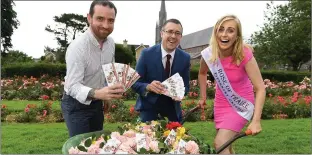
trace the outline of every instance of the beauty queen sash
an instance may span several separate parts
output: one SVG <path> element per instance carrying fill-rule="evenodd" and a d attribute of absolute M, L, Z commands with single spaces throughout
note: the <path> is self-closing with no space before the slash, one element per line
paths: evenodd
<path fill-rule="evenodd" d="M 216 63 L 210 63 L 209 60 L 212 55 L 212 50 L 210 46 L 209 46 L 201 52 L 202 58 L 204 59 L 213 75 L 219 87 L 227 100 L 240 116 L 248 120 L 249 122 L 251 118 L 252 118 L 254 109 L 254 105 L 250 102 L 239 95 L 235 92 L 231 86 L 229 81 L 226 75 L 222 65 L 219 59 L 217 59 Z"/>

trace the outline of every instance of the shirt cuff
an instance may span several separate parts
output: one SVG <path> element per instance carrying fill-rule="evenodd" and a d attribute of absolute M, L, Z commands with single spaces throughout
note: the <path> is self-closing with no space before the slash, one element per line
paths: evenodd
<path fill-rule="evenodd" d="M 146 84 L 143 92 L 143 96 L 146 97 L 149 93 L 149 91 L 147 89 L 147 84 Z"/>
<path fill-rule="evenodd" d="M 77 93 L 76 98 L 79 102 L 86 105 L 90 105 L 92 100 L 91 99 L 87 99 L 88 95 L 89 92 L 92 88 L 84 86 L 82 86 L 80 91 Z"/>

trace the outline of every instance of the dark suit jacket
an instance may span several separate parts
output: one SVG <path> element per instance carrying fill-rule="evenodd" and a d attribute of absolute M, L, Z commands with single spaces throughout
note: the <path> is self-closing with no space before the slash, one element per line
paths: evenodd
<path fill-rule="evenodd" d="M 136 103 L 135 108 L 138 111 L 151 109 L 153 104 L 157 104 L 156 101 L 160 95 L 151 92 L 146 95 L 146 86 L 155 80 L 162 82 L 166 80 L 166 78 L 164 75 L 164 69 L 162 61 L 161 45 L 159 44 L 143 50 L 142 49 L 141 55 L 138 61 L 136 66 L 136 70 L 141 77 L 132 87 L 133 90 L 139 94 L 139 96 Z M 175 74 L 175 73 L 179 73 L 183 79 L 185 87 L 185 95 L 188 93 L 189 89 L 190 62 L 190 55 L 180 49 L 176 48 L 176 49 L 171 69 L 171 76 Z M 179 121 L 182 119 L 181 102 L 176 102 L 173 100 L 171 101 L 175 103 L 175 108 Z"/>

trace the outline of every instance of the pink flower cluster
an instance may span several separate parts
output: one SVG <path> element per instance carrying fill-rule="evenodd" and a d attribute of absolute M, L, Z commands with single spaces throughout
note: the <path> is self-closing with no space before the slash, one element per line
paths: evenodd
<path fill-rule="evenodd" d="M 80 151 L 77 146 L 71 147 L 68 151 L 69 154 L 128 154 L 135 154 L 148 153 L 156 154 L 163 153 L 160 148 L 165 148 L 168 153 L 177 152 L 181 151 L 182 153 L 189 154 L 198 154 L 200 153 L 198 144 L 192 139 L 187 140 L 183 137 L 190 137 L 185 134 L 185 128 L 176 122 L 167 123 L 165 127 L 161 126 L 161 123 L 152 120 L 151 124 L 139 123 L 134 126 L 129 123 L 124 125 L 122 129 L 125 129 L 121 135 L 120 132 L 113 132 L 109 135 L 101 135 L 101 137 L 96 140 L 91 141 L 91 136 L 84 140 L 79 144 Z M 107 141 L 104 140 L 103 137 L 108 137 Z M 172 140 L 172 144 L 167 142 Z M 168 145 L 166 147 L 162 145 Z M 165 140 L 161 141 L 158 140 Z"/>
<path fill-rule="evenodd" d="M 185 149 L 186 154 L 199 154 L 199 148 L 196 142 L 192 141 L 188 141 L 186 144 Z"/>
<path fill-rule="evenodd" d="M 297 92 L 293 92 L 295 93 L 291 96 L 286 97 L 280 96 L 275 96 L 277 97 L 273 98 L 274 102 L 272 103 L 280 103 L 285 106 L 292 104 L 298 103 L 301 104 L 305 104 L 309 106 L 311 102 L 312 98 L 312 96 L 304 96 L 301 94 Z M 269 94 L 270 98 L 271 97 L 273 96 Z"/>
<path fill-rule="evenodd" d="M 70 153 L 68 154 L 99 154 L 100 150 L 100 145 L 103 141 L 104 143 L 104 141 L 103 137 L 101 137 L 94 142 L 96 143 L 92 143 L 90 147 L 87 148 L 87 152 L 81 151 L 76 147 L 71 147 L 68 152 Z M 84 145 L 84 142 L 86 141 L 82 141 L 81 145 L 85 146 Z"/>
<path fill-rule="evenodd" d="M 278 84 L 277 86 L 273 81 L 272 83 L 269 79 L 265 79 L 264 82 L 266 88 L 275 89 L 273 88 L 278 88 Z"/>
<path fill-rule="evenodd" d="M 122 152 L 126 152 L 129 154 L 137 154 L 136 132 L 132 130 L 128 130 L 123 133 L 121 136 L 119 132 L 112 132 L 110 136 L 112 139 L 116 139 L 122 143 L 114 150 L 115 153 Z M 69 154 L 98 154 L 101 152 L 102 148 L 100 148 L 100 144 L 105 141 L 104 140 L 101 136 L 96 142 L 89 147 L 87 147 L 87 152 L 81 151 L 76 147 L 71 147 L 69 150 Z M 145 148 L 148 152 L 150 150 L 156 153 L 159 153 L 160 149 L 158 147 L 158 141 L 152 136 L 146 136 L 146 144 Z M 84 144 L 84 140 L 81 144 L 82 145 Z"/>
<path fill-rule="evenodd" d="M 194 87 L 199 85 L 198 82 L 198 80 L 191 80 L 189 83 L 191 87 Z M 209 80 L 206 81 L 207 85 L 207 88 L 214 87 L 215 87 L 215 84 L 213 83 Z"/>
<path fill-rule="evenodd" d="M 276 83 L 273 82 L 268 79 L 265 79 L 264 82 L 265 86 L 267 89 L 284 88 L 292 88 L 296 90 L 305 90 L 305 89 L 309 91 L 311 90 L 311 83 L 309 78 L 305 77 L 299 84 L 295 85 L 295 83 L 291 81 L 286 82 L 282 82 Z"/>

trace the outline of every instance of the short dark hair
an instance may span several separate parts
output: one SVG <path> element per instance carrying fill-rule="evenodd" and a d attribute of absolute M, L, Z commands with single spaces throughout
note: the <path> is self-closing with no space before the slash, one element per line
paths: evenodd
<path fill-rule="evenodd" d="M 95 4 L 96 5 L 109 6 L 109 8 L 113 8 L 115 12 L 115 17 L 117 14 L 117 9 L 113 3 L 107 0 L 94 0 L 91 4 L 90 8 L 89 13 L 91 16 L 92 17 L 93 17 L 94 11 Z"/>
<path fill-rule="evenodd" d="M 182 33 L 183 31 L 183 27 L 181 23 L 178 19 L 173 19 L 175 18 L 166 20 L 162 27 L 162 29 L 168 24 L 166 23 L 171 23 L 169 22 L 181 25 L 182 29 Z"/>

